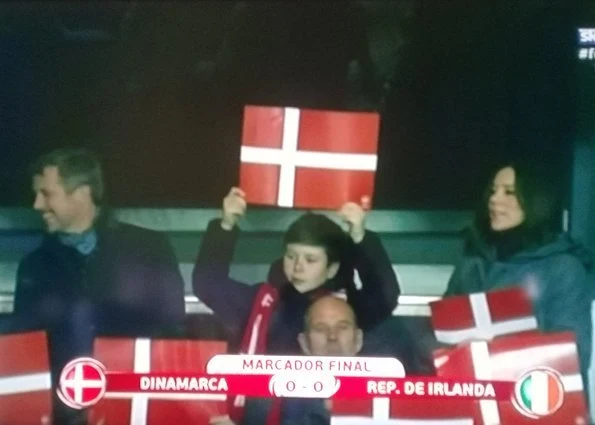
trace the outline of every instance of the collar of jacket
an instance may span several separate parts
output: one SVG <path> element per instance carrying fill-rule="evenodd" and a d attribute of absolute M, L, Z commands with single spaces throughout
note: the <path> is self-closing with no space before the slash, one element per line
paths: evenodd
<path fill-rule="evenodd" d="M 112 210 L 107 207 L 98 207 L 98 213 L 94 221 L 93 228 L 95 230 L 97 237 L 97 245 L 99 246 L 102 238 L 105 234 L 107 232 L 117 228 L 121 224 L 116 218 Z M 70 249 L 72 248 L 62 244 L 58 236 L 52 233 L 46 233 L 44 239 L 42 246 L 53 250 L 57 247 L 62 247 L 66 249 Z"/>
<path fill-rule="evenodd" d="M 290 300 L 296 300 L 304 301 L 309 303 L 322 296 L 327 295 L 333 293 L 333 281 L 327 281 L 326 283 L 319 287 L 303 293 L 296 290 L 296 288 L 288 282 L 283 284 L 280 289 L 281 296 L 285 301 Z"/>

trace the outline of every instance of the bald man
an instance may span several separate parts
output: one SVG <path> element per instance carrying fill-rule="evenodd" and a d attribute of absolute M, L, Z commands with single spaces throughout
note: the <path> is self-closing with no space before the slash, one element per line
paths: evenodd
<path fill-rule="evenodd" d="M 354 312 L 349 304 L 344 299 L 329 295 L 320 298 L 313 302 L 307 311 L 305 318 L 304 331 L 298 335 L 298 342 L 303 352 L 308 355 L 325 356 L 354 356 L 361 350 L 363 342 L 363 331 L 358 328 Z"/>
<path fill-rule="evenodd" d="M 298 335 L 298 341 L 304 354 L 319 356 L 356 356 L 362 348 L 363 340 L 363 333 L 357 324 L 354 312 L 349 304 L 343 299 L 330 295 L 319 298 L 313 302 L 306 313 L 304 324 L 304 331 Z M 281 425 L 329 425 L 331 421 L 330 409 L 331 407 L 330 400 L 306 399 L 286 399 L 282 406 Z"/>
<path fill-rule="evenodd" d="M 354 356 L 361 350 L 363 342 L 363 332 L 357 325 L 354 311 L 346 301 L 334 296 L 329 295 L 319 298 L 311 304 L 305 315 L 303 332 L 298 335 L 298 342 L 304 354 L 318 356 Z M 293 399 L 288 397 L 282 401 L 279 425 L 330 425 L 329 403 L 325 400 L 304 398 Z M 271 399 L 248 399 L 244 419 L 240 425 L 257 425 L 268 424 L 268 413 L 271 407 Z M 211 425 L 236 425 L 228 419 L 215 419 L 211 421 Z"/>

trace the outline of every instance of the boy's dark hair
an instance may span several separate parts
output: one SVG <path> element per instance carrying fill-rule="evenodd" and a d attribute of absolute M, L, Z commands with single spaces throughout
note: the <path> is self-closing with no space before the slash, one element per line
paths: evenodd
<path fill-rule="evenodd" d="M 329 263 L 340 262 L 343 256 L 347 241 L 347 236 L 340 226 L 325 215 L 313 213 L 306 213 L 291 224 L 284 237 L 284 247 L 291 243 L 297 243 L 317 246 L 323 248 L 327 254 Z"/>
<path fill-rule="evenodd" d="M 104 185 L 101 165 L 99 160 L 95 154 L 83 148 L 63 148 L 51 151 L 41 156 L 32 163 L 29 169 L 31 176 L 43 174 L 43 170 L 47 167 L 57 167 L 62 182 L 67 192 L 71 192 L 80 186 L 87 185 L 90 187 L 91 195 L 94 203 L 98 205 L 102 202 L 104 194 Z"/>

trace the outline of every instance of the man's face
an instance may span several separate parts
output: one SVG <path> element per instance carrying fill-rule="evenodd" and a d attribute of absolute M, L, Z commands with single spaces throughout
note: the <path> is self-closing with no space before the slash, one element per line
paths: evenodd
<path fill-rule="evenodd" d="M 91 202 L 88 196 L 84 197 L 82 186 L 68 193 L 63 185 L 60 177 L 58 168 L 54 166 L 45 167 L 42 174 L 35 175 L 33 178 L 33 190 L 35 194 L 35 198 L 33 208 L 40 212 L 45 223 L 48 232 L 66 232 L 73 231 L 82 220 L 86 210 L 86 203 Z"/>
<path fill-rule="evenodd" d="M 290 243 L 286 247 L 283 263 L 284 272 L 287 279 L 298 291 L 303 293 L 319 287 L 324 284 L 327 280 L 335 276 L 339 267 L 338 263 L 329 264 L 327 255 L 324 248 L 311 245 L 295 243 Z"/>
<path fill-rule="evenodd" d="M 310 311 L 307 329 L 299 335 L 298 340 L 304 354 L 321 356 L 325 355 L 332 356 L 354 356 L 361 350 L 363 339 L 362 331 L 357 326 L 353 312 L 347 303 L 340 299 L 332 297 L 325 297 L 314 304 Z"/>

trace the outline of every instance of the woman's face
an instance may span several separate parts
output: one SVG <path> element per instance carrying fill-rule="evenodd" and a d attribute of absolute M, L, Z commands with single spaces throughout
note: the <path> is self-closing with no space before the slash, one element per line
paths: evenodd
<path fill-rule="evenodd" d="M 488 208 L 491 227 L 493 231 L 502 231 L 514 228 L 520 225 L 525 219 L 525 214 L 521 207 L 517 197 L 515 183 L 515 170 L 509 166 L 500 170 L 496 175 L 492 184 L 491 194 L 488 203 Z"/>

